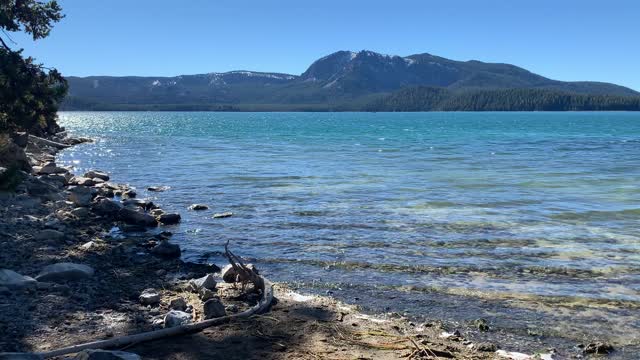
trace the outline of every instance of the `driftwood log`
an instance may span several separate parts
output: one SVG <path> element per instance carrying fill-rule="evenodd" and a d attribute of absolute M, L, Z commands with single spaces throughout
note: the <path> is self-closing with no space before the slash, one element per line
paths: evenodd
<path fill-rule="evenodd" d="M 71 145 L 69 145 L 57 142 L 34 136 L 35 135 L 29 135 L 29 139 L 34 142 L 49 146 L 51 146 L 59 149 L 63 149 L 71 147 Z"/>
<path fill-rule="evenodd" d="M 230 263 L 237 272 L 242 275 L 245 280 L 254 284 L 254 290 L 259 290 L 263 293 L 261 299 L 256 305 L 249 309 L 239 313 L 217 318 L 205 320 L 197 323 L 187 324 L 175 327 L 119 337 L 106 340 L 101 340 L 67 347 L 51 351 L 36 353 L 45 358 L 49 358 L 69 354 L 77 353 L 83 350 L 90 349 L 94 349 L 117 348 L 139 343 L 175 336 L 198 332 L 210 327 L 226 323 L 236 319 L 249 318 L 247 317 L 267 311 L 273 302 L 273 286 L 270 281 L 258 275 L 253 271 L 245 266 L 239 258 L 228 250 L 228 241 L 225 247 L 225 252 Z"/>

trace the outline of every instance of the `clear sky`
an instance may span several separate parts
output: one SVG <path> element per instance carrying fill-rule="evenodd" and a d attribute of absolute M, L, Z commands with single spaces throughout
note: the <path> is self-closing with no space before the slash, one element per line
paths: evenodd
<path fill-rule="evenodd" d="M 59 0 L 67 17 L 56 26 L 49 38 L 34 43 L 20 34 L 12 34 L 15 45 L 47 65 L 56 67 L 66 75 L 149 75 L 166 76 L 235 70 L 269 71 L 299 74 L 314 60 L 338 50 L 371 50 L 388 54 L 407 55 L 426 52 L 453 59 L 511 63 L 548 77 L 563 80 L 591 80 L 612 82 L 640 90 L 640 0 L 355 0 L 280 0 L 172 0 Z"/>

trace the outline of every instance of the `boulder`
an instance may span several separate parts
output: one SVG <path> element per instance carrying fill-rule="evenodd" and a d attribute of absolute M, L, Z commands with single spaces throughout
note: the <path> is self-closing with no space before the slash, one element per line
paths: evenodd
<path fill-rule="evenodd" d="M 154 227 L 158 224 L 156 219 L 152 216 L 143 212 L 139 212 L 135 210 L 126 207 L 119 210 L 118 215 L 121 220 L 128 224 L 144 226 L 150 227 Z"/>
<path fill-rule="evenodd" d="M 203 288 L 211 290 L 215 290 L 217 284 L 212 274 L 208 274 L 203 277 L 197 279 L 193 279 L 189 281 L 189 285 L 190 289 L 194 292 L 198 292 L 199 290 Z"/>
<path fill-rule="evenodd" d="M 176 224 L 180 222 L 181 218 L 180 214 L 174 213 L 171 213 L 167 214 L 163 214 L 159 216 L 159 220 L 161 223 L 165 225 L 169 225 Z"/>
<path fill-rule="evenodd" d="M 65 239 L 65 234 L 59 231 L 51 229 L 46 229 L 39 232 L 34 235 L 34 240 L 38 241 L 39 242 L 57 242 L 61 241 Z"/>
<path fill-rule="evenodd" d="M 225 316 L 226 312 L 225 308 L 220 299 L 214 298 L 206 301 L 203 306 L 203 314 L 206 319 L 216 318 Z"/>
<path fill-rule="evenodd" d="M 135 198 L 137 195 L 136 191 L 132 189 L 123 192 L 122 195 L 123 198 Z"/>
<path fill-rule="evenodd" d="M 208 208 L 208 206 L 203 204 L 193 204 L 188 208 L 191 210 L 198 211 L 207 210 Z"/>
<path fill-rule="evenodd" d="M 146 289 L 140 294 L 139 299 L 140 303 L 144 305 L 155 305 L 159 303 L 160 301 L 160 294 L 154 289 L 148 288 L 150 289 Z"/>
<path fill-rule="evenodd" d="M 92 198 L 92 193 L 91 189 L 86 187 L 80 186 L 76 186 L 69 189 L 69 200 L 73 202 L 77 206 L 85 207 L 90 205 Z"/>
<path fill-rule="evenodd" d="M 84 175 L 85 178 L 89 178 L 93 179 L 95 178 L 100 179 L 104 181 L 109 181 L 110 177 L 109 176 L 106 172 L 104 172 L 97 170 L 93 170 L 86 172 Z"/>
<path fill-rule="evenodd" d="M 123 209 L 123 205 L 121 203 L 108 199 L 104 198 L 94 203 L 92 207 L 93 211 L 101 215 L 118 215 L 119 211 Z"/>
<path fill-rule="evenodd" d="M 44 267 L 40 273 L 35 279 L 39 281 L 50 282 L 61 282 L 81 280 L 91 277 L 94 273 L 94 269 L 87 265 L 72 263 L 57 263 Z"/>
<path fill-rule="evenodd" d="M 29 177 L 24 183 L 26 187 L 29 194 L 41 197 L 54 198 L 60 198 L 59 189 L 52 185 L 40 179 L 33 177 Z"/>
<path fill-rule="evenodd" d="M 110 351 L 98 349 L 94 350 L 88 349 L 89 350 L 84 350 L 78 354 L 72 359 L 77 360 L 141 360 L 142 358 L 138 355 L 134 353 L 127 352 L 121 351 Z"/>
<path fill-rule="evenodd" d="M 187 304 L 185 300 L 186 299 L 179 297 L 181 298 L 175 298 L 171 300 L 169 304 L 169 308 L 175 310 L 183 311 L 187 308 Z"/>
<path fill-rule="evenodd" d="M 7 269 L 0 269 L 0 287 L 11 289 L 16 289 L 35 288 L 37 284 L 36 280 L 28 276 L 25 276 L 11 270 Z"/>
<path fill-rule="evenodd" d="M 179 326 L 185 324 L 190 323 L 192 319 L 191 314 L 181 311 L 175 310 L 171 310 L 165 315 L 164 320 L 164 327 L 169 328 Z"/>
<path fill-rule="evenodd" d="M 85 186 L 89 187 L 94 185 L 96 184 L 94 180 L 90 178 L 82 177 L 74 177 L 70 180 L 70 184 L 75 185 L 81 186 Z"/>
<path fill-rule="evenodd" d="M 162 240 L 159 244 L 152 248 L 151 252 L 156 255 L 163 257 L 170 258 L 176 258 L 181 256 L 181 250 L 179 245 L 170 243 L 166 240 Z"/>

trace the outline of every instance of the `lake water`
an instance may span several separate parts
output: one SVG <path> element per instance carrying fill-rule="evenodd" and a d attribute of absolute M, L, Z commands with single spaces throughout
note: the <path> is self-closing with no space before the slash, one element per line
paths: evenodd
<path fill-rule="evenodd" d="M 61 112 L 61 124 L 75 134 L 98 138 L 96 143 L 75 147 L 62 153 L 59 161 L 80 171 L 95 168 L 111 172 L 115 182 L 129 183 L 167 209 L 182 213 L 183 223 L 171 228 L 187 259 L 225 263 L 220 254 L 227 239 L 235 252 L 255 262 L 274 281 L 285 281 L 311 291 L 331 294 L 375 311 L 405 311 L 413 316 L 450 319 L 454 326 L 463 326 L 476 317 L 487 318 L 503 342 L 517 335 L 527 343 L 560 346 L 592 338 L 605 339 L 633 349 L 640 343 L 640 222 L 640 113 L 313 113 Z M 150 184 L 171 187 L 161 194 L 143 191 Z M 186 210 L 193 203 L 209 204 L 210 211 L 196 212 Z M 231 218 L 212 219 L 213 213 L 233 211 Z"/>

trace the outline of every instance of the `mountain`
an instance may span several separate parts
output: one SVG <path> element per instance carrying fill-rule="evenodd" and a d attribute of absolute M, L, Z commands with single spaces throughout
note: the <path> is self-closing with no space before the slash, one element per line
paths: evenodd
<path fill-rule="evenodd" d="M 475 61 L 456 61 L 428 54 L 420 54 L 403 57 L 379 54 L 371 51 L 364 50 L 359 52 L 339 51 L 317 60 L 301 75 L 244 71 L 238 71 L 169 77 L 111 77 L 107 76 L 67 77 L 70 88 L 68 98 L 62 109 L 118 109 L 247 110 L 363 110 L 381 99 L 408 88 L 421 87 L 431 87 L 445 89 L 448 94 L 509 89 L 533 89 L 571 94 L 619 96 L 640 96 L 638 92 L 618 85 L 596 82 L 565 82 L 549 79 L 513 65 Z"/>

